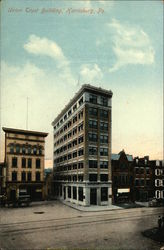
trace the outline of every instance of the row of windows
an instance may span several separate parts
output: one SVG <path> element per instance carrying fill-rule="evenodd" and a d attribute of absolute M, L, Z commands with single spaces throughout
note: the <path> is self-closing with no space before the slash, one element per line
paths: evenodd
<path fill-rule="evenodd" d="M 55 180 L 66 181 L 83 181 L 83 175 L 77 175 L 79 176 L 75 175 L 59 175 L 55 177 L 57 179 Z M 89 174 L 89 181 L 93 182 L 97 182 L 98 180 L 98 174 Z M 108 180 L 108 174 L 100 174 L 100 181 L 105 182 L 109 181 Z"/>
<path fill-rule="evenodd" d="M 66 123 L 58 132 L 54 134 L 54 138 L 58 137 L 58 136 L 71 127 L 72 125 L 73 124 L 82 119 L 83 117 L 83 110 L 81 110 L 81 111 Z"/>
<path fill-rule="evenodd" d="M 58 172 L 59 171 L 65 171 L 69 170 L 80 169 L 84 167 L 84 163 L 82 162 L 78 162 L 80 163 L 76 163 L 68 165 L 63 166 L 59 166 L 56 168 Z"/>
<path fill-rule="evenodd" d="M 135 168 L 135 173 L 138 174 L 150 174 L 150 169 L 149 168 L 145 168 L 141 167 L 139 168 Z"/>
<path fill-rule="evenodd" d="M 72 152 L 74 153 L 70 153 L 66 155 L 59 157 L 54 160 L 54 163 L 58 163 L 69 160 L 73 158 L 75 158 L 79 156 L 83 156 L 84 154 L 84 149 L 82 148 L 77 151 Z"/>
<path fill-rule="evenodd" d="M 147 180 L 143 179 L 135 179 L 135 186 L 146 186 L 144 185 L 149 186 L 151 184 L 150 179 L 145 179 Z"/>
<path fill-rule="evenodd" d="M 10 144 L 10 153 L 15 154 L 13 153 L 21 154 L 19 153 L 24 154 L 31 154 L 38 155 L 42 155 L 42 147 L 28 145 Z"/>
<path fill-rule="evenodd" d="M 164 169 L 155 169 L 155 174 L 156 176 L 163 175 L 164 175 Z"/>
<path fill-rule="evenodd" d="M 98 96 L 93 94 L 90 94 L 89 97 L 89 102 L 96 104 L 98 103 Z M 104 106 L 108 106 L 108 98 L 106 97 L 100 96 L 100 104 Z"/>
<path fill-rule="evenodd" d="M 58 128 L 60 125 L 61 124 L 70 116 L 73 115 L 71 114 L 77 110 L 77 105 L 81 106 L 83 103 L 83 97 L 81 97 L 79 101 L 77 102 L 79 103 L 75 103 L 73 107 L 70 109 L 68 111 L 63 117 L 64 118 L 61 118 L 59 122 L 58 122 L 56 126 L 54 126 L 54 129 Z"/>
<path fill-rule="evenodd" d="M 88 135 L 89 141 L 92 142 L 98 142 L 98 137 L 97 133 L 93 133 L 89 132 Z M 108 143 L 108 135 L 101 135 L 100 133 L 100 143 Z"/>
<path fill-rule="evenodd" d="M 93 129 L 97 129 L 98 127 L 98 121 L 96 120 L 91 120 L 90 118 L 89 123 L 89 128 Z M 100 130 L 104 131 L 108 131 L 108 124 L 109 123 L 105 122 L 100 121 Z"/>
<path fill-rule="evenodd" d="M 158 199 L 164 199 L 164 190 L 156 190 L 155 193 L 155 197 Z"/>
<path fill-rule="evenodd" d="M 133 177 L 131 175 L 130 177 L 126 175 L 122 175 L 118 176 L 114 176 L 113 179 L 114 185 L 129 185 L 127 184 L 131 185 L 133 181 Z"/>
<path fill-rule="evenodd" d="M 97 168 L 98 166 L 98 162 L 95 160 L 89 160 L 89 168 Z M 108 161 L 100 161 L 100 168 L 104 169 L 108 169 Z"/>
<path fill-rule="evenodd" d="M 93 107 L 89 107 L 89 115 L 92 116 L 97 117 L 98 115 L 98 109 Z M 99 114 L 100 118 L 107 119 L 108 117 L 108 111 L 107 110 L 99 109 Z"/>
<path fill-rule="evenodd" d="M 21 163 L 21 167 L 24 168 L 29 167 L 27 168 L 32 168 L 32 163 L 34 161 L 34 158 L 32 162 L 32 160 L 31 158 L 25 159 L 27 158 L 22 158 Z M 17 168 L 18 166 L 18 159 L 15 157 L 13 157 L 12 160 L 12 166 L 13 168 Z M 41 167 L 41 163 L 40 159 L 35 159 L 35 166 L 36 168 L 40 168 Z"/>
<path fill-rule="evenodd" d="M 21 175 L 21 181 L 31 181 L 32 179 L 32 173 L 31 172 L 27 172 L 26 174 L 26 172 L 22 172 Z M 17 181 L 18 177 L 18 173 L 14 171 L 13 173 L 12 171 L 12 181 Z M 41 176 L 40 172 L 36 172 L 35 175 L 35 179 L 36 181 L 40 181 Z"/>
<path fill-rule="evenodd" d="M 66 134 L 60 138 L 57 142 L 55 142 L 54 146 L 60 145 L 59 144 L 64 142 L 68 139 L 72 137 L 73 135 L 77 134 L 77 129 L 79 132 L 83 131 L 84 127 L 83 128 L 83 123 L 82 123 L 77 127 L 79 128 L 76 127 L 74 128 Z"/>
<path fill-rule="evenodd" d="M 77 145 L 77 144 L 81 144 L 84 140 L 84 136 L 81 136 L 77 139 L 75 139 L 70 142 L 67 144 L 63 146 L 62 146 L 55 151 L 54 150 L 55 155 L 59 155 L 58 154 L 66 151 L 66 150 L 71 148 Z"/>

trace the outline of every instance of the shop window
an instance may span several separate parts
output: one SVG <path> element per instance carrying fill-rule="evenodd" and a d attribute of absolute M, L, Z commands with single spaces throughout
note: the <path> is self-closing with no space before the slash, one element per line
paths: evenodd
<path fill-rule="evenodd" d="M 78 189 L 79 201 L 83 201 L 83 187 L 79 187 Z"/>
<path fill-rule="evenodd" d="M 108 188 L 104 187 L 102 187 L 101 190 L 101 201 L 108 201 Z"/>
<path fill-rule="evenodd" d="M 73 199 L 75 199 L 76 201 L 77 197 L 77 188 L 75 187 L 73 187 Z"/>

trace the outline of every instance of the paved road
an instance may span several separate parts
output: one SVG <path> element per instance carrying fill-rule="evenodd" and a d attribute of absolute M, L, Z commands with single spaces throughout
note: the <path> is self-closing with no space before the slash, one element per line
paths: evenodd
<path fill-rule="evenodd" d="M 102 249 L 151 249 L 153 250 L 160 249 L 161 245 L 153 241 L 142 236 L 141 232 L 145 230 L 156 226 L 158 215 L 162 215 L 162 208 L 138 208 L 121 210 L 94 212 L 81 212 L 66 206 L 58 202 L 53 202 L 45 205 L 37 206 L 33 206 L 28 208 L 8 209 L 1 209 L 0 214 L 0 247 L 3 249 L 32 249 L 65 248 Z"/>

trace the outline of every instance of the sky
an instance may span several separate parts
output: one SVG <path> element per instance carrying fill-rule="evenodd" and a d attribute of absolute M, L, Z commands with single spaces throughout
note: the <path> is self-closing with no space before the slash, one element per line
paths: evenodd
<path fill-rule="evenodd" d="M 8 127 L 38 131 L 48 132 L 45 151 L 46 167 L 52 167 L 53 151 L 53 131 L 52 122 L 83 84 L 89 84 L 113 91 L 112 104 L 112 153 L 119 153 L 123 148 L 126 153 L 141 157 L 149 155 L 151 159 L 163 159 L 163 1 L 86 1 L 28 0 L 1 0 L 1 78 L 0 119 L 1 127 Z M 0 140 L 0 161 L 4 161 L 4 134 L 1 129 Z"/>

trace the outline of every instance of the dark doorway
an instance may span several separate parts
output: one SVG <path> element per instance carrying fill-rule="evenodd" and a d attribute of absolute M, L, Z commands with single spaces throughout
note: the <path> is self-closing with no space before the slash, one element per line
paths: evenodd
<path fill-rule="evenodd" d="M 12 202 L 16 201 L 16 189 L 15 191 L 14 189 L 10 191 L 10 199 Z"/>
<path fill-rule="evenodd" d="M 90 191 L 90 204 L 93 205 L 97 205 L 97 189 L 95 188 L 91 188 Z"/>

